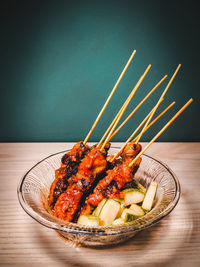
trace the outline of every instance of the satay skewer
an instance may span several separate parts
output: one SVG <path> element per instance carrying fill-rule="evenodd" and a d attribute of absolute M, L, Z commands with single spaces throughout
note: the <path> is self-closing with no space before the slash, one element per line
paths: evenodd
<path fill-rule="evenodd" d="M 136 53 L 136 50 L 134 50 L 129 59 L 123 70 L 118 79 L 110 94 L 101 110 L 95 121 L 86 137 L 84 141 L 83 142 L 84 146 L 86 144 L 92 133 L 101 117 L 107 106 L 109 102 L 117 88 L 122 78 L 129 66 L 132 60 Z"/>
<path fill-rule="evenodd" d="M 140 107 L 150 96 L 160 85 L 167 77 L 167 75 L 165 75 L 155 86 L 145 97 L 136 107 L 127 117 L 121 124 L 114 132 L 111 137 L 111 139 L 115 136 L 120 129 L 124 126 L 133 115 Z"/>
<path fill-rule="evenodd" d="M 137 90 L 147 74 L 151 67 L 151 64 L 149 64 L 147 68 L 143 74 L 140 78 L 137 83 L 133 89 L 131 93 L 125 102 L 125 104 L 124 104 L 120 113 L 111 129 L 106 139 L 100 149 L 100 151 L 104 151 L 103 150 L 107 143 L 109 139 L 116 127 L 123 114 L 131 100 Z M 100 144 L 97 145 L 98 149 L 100 146 Z M 98 142 L 100 143 L 102 141 Z"/>
<path fill-rule="evenodd" d="M 141 138 L 144 132 L 156 111 L 161 102 L 164 97 L 170 86 L 177 74 L 181 66 L 181 64 L 179 64 L 177 68 L 171 78 L 165 89 L 159 99 L 154 109 L 144 126 L 142 130 L 138 136 L 138 137 L 135 142 L 137 144 Z"/>
<path fill-rule="evenodd" d="M 157 133 L 154 137 L 146 146 L 133 160 L 129 165 L 130 168 L 137 160 L 150 146 L 161 134 L 165 131 L 178 116 L 193 102 L 193 99 L 191 98 L 177 113 L 173 116 L 171 120 L 169 120 L 167 124 Z"/>

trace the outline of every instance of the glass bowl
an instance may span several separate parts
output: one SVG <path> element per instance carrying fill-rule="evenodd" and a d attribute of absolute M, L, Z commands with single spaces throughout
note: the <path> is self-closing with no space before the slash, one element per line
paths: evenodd
<path fill-rule="evenodd" d="M 41 224 L 57 231 L 64 237 L 78 244 L 81 244 L 85 246 L 101 246 L 118 244 L 133 237 L 138 231 L 151 226 L 161 220 L 173 210 L 179 200 L 180 194 L 180 185 L 176 176 L 167 165 L 147 155 L 143 155 L 141 164 L 134 178 L 147 188 L 152 180 L 156 181 L 158 183 L 158 187 L 153 208 L 150 212 L 135 221 L 118 226 L 107 226 L 91 227 L 81 226 L 75 223 L 66 222 L 57 218 L 52 215 L 48 206 L 47 201 L 50 186 L 55 176 L 55 170 L 60 167 L 61 157 L 68 151 L 63 151 L 52 155 L 40 161 L 27 172 L 20 182 L 18 189 L 18 195 L 19 201 L 24 210 L 34 219 Z M 109 150 L 109 154 L 115 154 L 120 148 L 113 147 Z"/>

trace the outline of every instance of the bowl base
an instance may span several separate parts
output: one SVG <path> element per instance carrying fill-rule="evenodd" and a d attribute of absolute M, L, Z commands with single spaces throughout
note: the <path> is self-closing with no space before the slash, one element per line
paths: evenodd
<path fill-rule="evenodd" d="M 57 231 L 57 232 L 65 241 L 69 241 L 76 246 L 80 246 L 97 248 L 109 246 L 113 246 L 118 245 L 125 242 L 126 241 L 130 240 L 136 233 L 137 232 L 121 235 L 110 235 L 109 237 L 107 236 L 98 236 L 82 235 L 78 235 L 66 233 L 61 231 Z"/>

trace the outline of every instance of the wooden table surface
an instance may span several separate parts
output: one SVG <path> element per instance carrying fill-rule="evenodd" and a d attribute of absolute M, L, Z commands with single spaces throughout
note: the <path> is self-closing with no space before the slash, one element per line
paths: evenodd
<path fill-rule="evenodd" d="M 70 148 L 73 143 L 0 143 L 0 180 L 1 184 L 0 203 L 0 266 L 7 266 L 97 266 L 182 266 L 189 266 L 193 267 L 200 266 L 200 143 L 154 143 L 147 152 L 154 157 L 163 161 L 174 171 L 180 180 L 182 192 L 180 200 L 177 206 L 170 215 L 154 226 L 140 232 L 131 240 L 121 245 L 104 249 L 97 249 L 78 247 L 62 239 L 56 232 L 41 225 L 28 216 L 21 207 L 17 198 L 17 186 L 22 176 L 30 168 L 37 162 L 50 154 Z"/>

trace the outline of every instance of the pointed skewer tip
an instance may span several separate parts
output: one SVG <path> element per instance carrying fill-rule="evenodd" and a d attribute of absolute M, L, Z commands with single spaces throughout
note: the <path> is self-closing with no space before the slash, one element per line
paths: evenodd
<path fill-rule="evenodd" d="M 181 68 L 182 64 L 179 64 L 177 67 L 178 70 Z"/>

